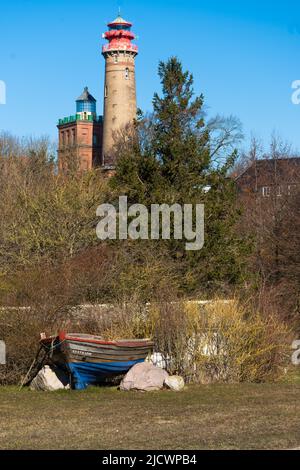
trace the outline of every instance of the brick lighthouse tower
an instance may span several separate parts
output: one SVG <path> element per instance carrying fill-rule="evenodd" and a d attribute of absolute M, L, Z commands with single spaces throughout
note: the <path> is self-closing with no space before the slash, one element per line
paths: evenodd
<path fill-rule="evenodd" d="M 112 153 L 115 133 L 123 128 L 135 119 L 137 111 L 136 94 L 135 69 L 135 58 L 138 53 L 138 47 L 131 41 L 135 39 L 135 35 L 131 31 L 132 23 L 125 20 L 119 15 L 114 21 L 108 24 L 109 30 L 104 33 L 103 37 L 108 40 L 108 44 L 104 45 L 102 49 L 102 53 L 105 59 L 105 77 L 103 131 L 103 149 L 102 162 L 104 166 L 108 167 L 113 166 L 115 162 Z"/>
<path fill-rule="evenodd" d="M 102 135 L 103 131 L 102 116 L 97 116 L 96 111 L 96 100 L 89 92 L 86 86 L 83 92 L 76 101 L 76 114 L 59 120 L 58 126 L 59 134 L 59 145 L 58 152 L 59 166 L 60 170 L 64 170 L 68 168 L 72 161 L 77 161 L 79 171 L 89 170 L 102 164 Z"/>

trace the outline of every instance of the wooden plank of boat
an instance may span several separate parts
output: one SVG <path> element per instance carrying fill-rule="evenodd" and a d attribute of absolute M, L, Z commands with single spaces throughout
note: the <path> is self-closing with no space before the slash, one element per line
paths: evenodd
<path fill-rule="evenodd" d="M 66 356 L 70 359 L 76 359 L 76 360 L 84 358 L 88 359 L 90 361 L 120 362 L 145 359 L 152 349 L 148 347 L 141 350 L 109 350 L 101 348 L 86 347 L 85 345 L 80 345 L 79 343 L 71 344 L 70 345 L 68 341 L 64 348 Z"/>
<path fill-rule="evenodd" d="M 97 353 L 110 354 L 122 355 L 123 354 L 131 354 L 133 353 L 142 354 L 152 349 L 151 347 L 147 346 L 140 347 L 134 348 L 116 347 L 99 345 L 94 345 L 83 343 L 71 342 L 69 341 L 65 343 L 64 347 L 71 350 L 75 349 L 77 350 L 88 351 L 97 354 Z"/>
<path fill-rule="evenodd" d="M 116 347 L 120 346 L 132 348 L 143 346 L 153 346 L 153 342 L 148 339 L 131 339 L 111 341 L 107 341 L 103 339 L 99 339 L 102 337 L 98 337 L 91 335 L 85 335 L 83 336 L 79 334 L 73 334 L 60 333 L 59 337 L 61 342 L 63 340 L 68 340 L 82 342 L 87 343 L 100 344 L 110 346 L 116 346 Z"/>
<path fill-rule="evenodd" d="M 69 339 L 65 341 L 65 344 L 72 344 L 85 345 L 86 347 L 97 348 L 115 349 L 116 350 L 120 349 L 129 350 L 142 349 L 147 348 L 151 348 L 153 344 L 141 344 L 133 346 L 127 346 L 127 344 L 120 344 L 100 343 L 95 343 L 83 341 L 80 341 L 70 340 Z"/>
<path fill-rule="evenodd" d="M 118 352 L 96 351 L 76 348 L 75 346 L 75 348 L 65 349 L 64 352 L 66 354 L 73 354 L 84 355 L 94 357 L 105 357 L 109 358 L 110 357 L 121 358 L 129 356 L 140 358 L 148 356 L 147 355 L 151 350 L 142 351 L 138 352 L 134 351 L 124 352 Z"/>
<path fill-rule="evenodd" d="M 114 344 L 121 343 L 131 343 L 135 344 L 146 343 L 152 343 L 152 342 L 149 338 L 137 339 L 131 339 L 109 340 L 105 340 L 103 337 L 94 335 L 77 333 L 66 333 L 62 332 L 58 335 L 60 336 L 64 336 L 64 339 L 81 340 L 87 340 L 95 342 L 108 343 Z"/>
<path fill-rule="evenodd" d="M 115 361 L 134 360 L 145 359 L 147 356 L 147 354 L 139 355 L 135 354 L 127 355 L 121 355 L 117 356 L 113 355 L 103 355 L 99 354 L 97 355 L 85 352 L 86 351 L 80 351 L 74 350 L 74 351 L 66 353 L 66 357 L 71 358 L 76 357 L 89 358 L 92 360 L 101 359 L 99 360 Z"/>

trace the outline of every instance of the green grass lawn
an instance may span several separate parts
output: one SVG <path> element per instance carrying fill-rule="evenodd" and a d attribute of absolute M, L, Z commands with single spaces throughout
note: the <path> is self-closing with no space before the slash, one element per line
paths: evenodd
<path fill-rule="evenodd" d="M 293 380 L 289 383 L 257 385 L 253 384 L 229 385 L 189 386 L 181 393 L 166 391 L 148 393 L 130 392 L 122 392 L 114 388 L 95 388 L 82 392 L 74 391 L 52 392 L 33 392 L 27 389 L 20 391 L 13 387 L 0 387 L 0 449 L 7 449 L 257 449 L 286 449 L 300 446 L 300 381 Z"/>

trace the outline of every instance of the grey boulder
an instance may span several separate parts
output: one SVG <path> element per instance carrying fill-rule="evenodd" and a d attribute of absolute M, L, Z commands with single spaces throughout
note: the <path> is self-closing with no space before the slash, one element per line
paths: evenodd
<path fill-rule="evenodd" d="M 162 389 L 164 385 L 164 382 L 168 376 L 168 373 L 164 370 L 150 363 L 144 362 L 135 365 L 131 368 L 122 381 L 120 385 L 120 390 L 125 391 L 133 390 L 148 391 L 153 391 Z"/>

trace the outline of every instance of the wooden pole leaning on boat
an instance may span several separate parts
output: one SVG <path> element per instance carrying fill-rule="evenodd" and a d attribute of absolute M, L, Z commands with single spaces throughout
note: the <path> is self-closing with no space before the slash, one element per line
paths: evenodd
<path fill-rule="evenodd" d="M 28 379 L 31 372 L 38 359 L 40 353 L 42 349 L 42 345 L 41 345 L 38 350 L 36 355 L 28 371 L 22 381 L 20 386 L 19 391 L 22 389 L 25 384 L 27 379 Z M 43 362 L 46 356 L 45 355 L 42 361 Z"/>

